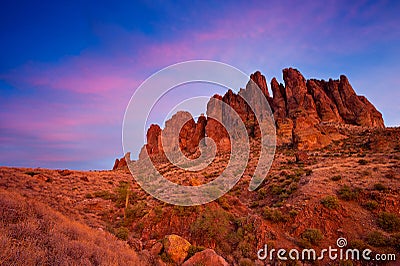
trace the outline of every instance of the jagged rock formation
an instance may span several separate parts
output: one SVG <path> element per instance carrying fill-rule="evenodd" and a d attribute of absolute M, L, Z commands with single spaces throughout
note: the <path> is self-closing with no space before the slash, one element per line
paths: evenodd
<path fill-rule="evenodd" d="M 119 159 L 117 158 L 115 161 L 114 165 L 112 169 L 115 170 L 126 169 L 128 168 L 127 161 L 127 159 L 129 163 L 130 159 L 130 152 L 128 152 L 125 156 Z"/>
<path fill-rule="evenodd" d="M 328 123 L 349 124 L 368 127 L 374 127 L 383 128 L 384 124 L 382 116 L 370 102 L 365 97 L 356 95 L 346 76 L 342 75 L 339 80 L 330 80 L 328 81 L 312 79 L 307 81 L 298 70 L 291 68 L 283 69 L 283 78 L 286 85 L 280 84 L 274 78 L 271 82 L 271 86 L 273 93 L 272 107 L 277 127 L 278 139 L 283 144 L 293 144 L 297 149 L 309 150 L 323 147 L 329 144 L 332 140 L 337 139 L 341 135 L 323 126 Z"/>
<path fill-rule="evenodd" d="M 201 115 L 196 123 L 188 112 L 179 112 L 166 122 L 164 131 L 157 125 L 151 125 L 147 133 L 147 140 L 146 149 L 150 156 L 163 155 L 163 150 L 177 149 L 177 145 L 171 145 L 171 143 L 179 143 L 179 147 L 184 154 L 192 154 L 196 152 L 202 139 L 206 136 L 214 140 L 220 151 L 229 151 L 231 142 L 229 134 L 220 122 L 234 126 L 236 122 L 228 113 L 227 107 L 231 107 L 239 116 L 244 123 L 248 134 L 252 138 L 260 138 L 260 130 L 254 113 L 244 99 L 250 102 L 257 113 L 261 113 L 268 108 L 255 96 L 254 84 L 258 85 L 269 104 L 275 121 L 278 145 L 289 145 L 299 150 L 310 150 L 317 149 L 327 146 L 333 141 L 344 137 L 335 126 L 347 124 L 366 127 L 384 128 L 384 124 L 381 113 L 363 96 L 358 96 L 344 75 L 340 76 L 340 80 L 331 80 L 327 81 L 314 79 L 306 80 L 298 70 L 291 68 L 283 69 L 283 76 L 284 84 L 279 84 L 276 78 L 272 78 L 271 82 L 272 98 L 269 93 L 266 78 L 258 71 L 250 76 L 252 81 L 246 85 L 246 89 L 241 89 L 237 95 L 229 89 L 224 96 L 214 95 L 209 101 L 207 107 L 207 117 Z M 169 140 L 163 148 L 161 141 L 161 135 Z"/>

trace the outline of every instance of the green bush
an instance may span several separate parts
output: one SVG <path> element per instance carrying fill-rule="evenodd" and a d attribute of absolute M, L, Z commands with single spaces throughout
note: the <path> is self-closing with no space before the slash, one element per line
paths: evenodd
<path fill-rule="evenodd" d="M 342 176 L 340 175 L 336 175 L 330 178 L 332 179 L 330 180 L 334 181 L 338 181 L 342 179 Z"/>
<path fill-rule="evenodd" d="M 136 195 L 130 188 L 129 182 L 121 181 L 115 191 L 114 201 L 119 208 L 125 207 L 127 195 L 128 197 L 128 203 L 131 203 L 135 201 L 136 199 Z"/>
<path fill-rule="evenodd" d="M 110 200 L 115 200 L 115 195 L 112 193 L 108 191 L 102 190 L 104 191 L 97 191 L 93 193 L 94 197 L 103 198 L 101 199 Z"/>
<path fill-rule="evenodd" d="M 141 218 L 145 215 L 147 214 L 147 205 L 143 202 L 137 202 L 137 203 L 132 206 L 131 206 L 125 210 L 125 213 L 127 220 L 132 220 L 137 218 Z"/>
<path fill-rule="evenodd" d="M 368 163 L 368 161 L 364 159 L 360 159 L 359 161 L 358 159 L 358 163 L 361 165 L 367 165 Z"/>
<path fill-rule="evenodd" d="M 326 208 L 331 209 L 337 209 L 339 207 L 339 203 L 338 199 L 334 196 L 327 196 L 321 200 L 321 202 Z"/>
<path fill-rule="evenodd" d="M 371 200 L 367 201 L 367 202 L 363 204 L 363 207 L 368 210 L 372 210 L 370 211 L 377 209 L 379 205 L 380 204 L 376 201 L 374 200 Z"/>
<path fill-rule="evenodd" d="M 197 237 L 212 239 L 218 242 L 222 242 L 226 241 L 226 236 L 230 233 L 231 223 L 233 219 L 232 215 L 221 208 L 216 209 L 212 209 L 207 207 L 204 212 L 199 215 L 195 221 L 191 225 L 190 230 L 193 235 Z"/>
<path fill-rule="evenodd" d="M 339 189 L 338 194 L 340 198 L 347 201 L 354 200 L 358 198 L 359 190 L 357 189 L 353 189 L 346 185 L 345 185 Z"/>
<path fill-rule="evenodd" d="M 383 212 L 379 213 L 377 221 L 379 227 L 388 232 L 400 231 L 400 220 L 397 216 L 396 214 L 387 212 Z"/>
<path fill-rule="evenodd" d="M 374 190 L 381 191 L 386 191 L 387 189 L 387 187 L 381 183 L 378 183 L 374 184 Z"/>
<path fill-rule="evenodd" d="M 283 192 L 283 188 L 277 185 L 272 185 L 271 188 L 271 193 L 274 195 L 279 195 Z"/>
<path fill-rule="evenodd" d="M 288 220 L 288 216 L 283 214 L 282 213 L 280 210 L 276 209 L 272 209 L 268 207 L 266 207 L 263 212 L 263 215 L 266 219 L 271 221 L 275 223 L 281 222 L 285 222 Z"/>
<path fill-rule="evenodd" d="M 36 175 L 40 174 L 40 172 L 30 171 L 24 173 L 32 177 Z"/>
<path fill-rule="evenodd" d="M 122 240 L 127 240 L 128 238 L 129 233 L 129 229 L 125 227 L 118 227 L 120 228 L 116 229 L 115 234 L 116 237 Z"/>
<path fill-rule="evenodd" d="M 308 227 L 301 235 L 301 239 L 302 239 L 308 242 L 313 245 L 318 245 L 319 243 L 323 238 L 323 236 L 320 230 L 319 229 L 309 228 Z"/>
<path fill-rule="evenodd" d="M 368 234 L 366 239 L 368 244 L 375 247 L 379 247 L 386 246 L 388 242 L 388 240 L 381 232 L 377 231 L 374 231 Z"/>
<path fill-rule="evenodd" d="M 87 193 L 86 195 L 85 193 L 85 198 L 90 199 L 94 198 L 94 197 L 91 193 Z"/>

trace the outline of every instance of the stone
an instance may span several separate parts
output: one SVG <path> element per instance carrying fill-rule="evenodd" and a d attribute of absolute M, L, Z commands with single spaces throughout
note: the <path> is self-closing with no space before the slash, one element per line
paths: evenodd
<path fill-rule="evenodd" d="M 229 265 L 224 258 L 218 255 L 214 250 L 210 249 L 206 249 L 204 250 L 196 253 L 190 258 L 181 265 L 184 266 L 193 266 L 197 265 L 210 266 L 227 266 Z"/>
<path fill-rule="evenodd" d="M 163 248 L 163 247 L 162 243 L 158 242 L 156 242 L 151 248 L 150 253 L 154 256 L 156 256 L 160 254 Z"/>
<path fill-rule="evenodd" d="M 178 264 L 182 264 L 186 257 L 187 257 L 189 249 L 191 245 L 187 240 L 177 235 L 167 235 L 164 239 L 163 241 L 164 251 L 168 256 L 171 260 Z"/>

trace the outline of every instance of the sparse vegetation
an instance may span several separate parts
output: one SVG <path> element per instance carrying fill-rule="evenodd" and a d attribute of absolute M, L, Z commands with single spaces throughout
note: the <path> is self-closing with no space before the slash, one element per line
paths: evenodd
<path fill-rule="evenodd" d="M 400 220 L 397 216 L 396 214 L 387 212 L 382 212 L 378 214 L 377 222 L 379 227 L 388 232 L 400 231 Z"/>
<path fill-rule="evenodd" d="M 359 161 L 358 159 L 358 163 L 361 165 L 367 165 L 368 163 L 368 161 L 364 159 L 360 159 Z"/>
<path fill-rule="evenodd" d="M 122 240 L 127 240 L 128 238 L 129 233 L 129 229 L 125 227 L 121 227 L 117 229 L 116 229 L 115 233 L 116 237 Z"/>
<path fill-rule="evenodd" d="M 104 190 L 100 191 L 97 191 L 93 193 L 93 196 L 99 198 L 101 198 L 105 200 L 115 200 L 115 195 L 112 193 L 108 191 Z"/>
<path fill-rule="evenodd" d="M 336 175 L 330 178 L 332 179 L 330 180 L 334 181 L 338 181 L 342 179 L 342 176 L 340 175 Z"/>
<path fill-rule="evenodd" d="M 373 200 L 371 200 L 367 201 L 367 202 L 363 204 L 363 207 L 368 210 L 375 210 L 379 207 L 379 203 L 377 201 Z"/>
<path fill-rule="evenodd" d="M 93 229 L 71 220 L 43 205 L 35 201 L 27 200 L 16 194 L 1 190 L 0 197 L 0 240 L 1 246 L 0 259 L 1 265 L 58 265 L 62 264 L 69 265 L 130 265 L 134 264 L 139 265 L 139 260 L 137 254 L 108 233 Z"/>
<path fill-rule="evenodd" d="M 381 232 L 377 231 L 372 231 L 374 232 L 369 233 L 366 239 L 368 244 L 375 247 L 380 247 L 384 246 L 388 244 L 388 240 Z"/>
<path fill-rule="evenodd" d="M 323 236 L 320 230 L 318 229 L 312 228 L 308 228 L 301 234 L 301 238 L 299 242 L 298 241 L 299 246 L 303 247 L 304 248 L 309 248 L 315 245 L 318 245 L 319 243 L 323 238 Z"/>
<path fill-rule="evenodd" d="M 339 189 L 338 194 L 339 198 L 347 201 L 354 200 L 356 200 L 358 197 L 359 193 L 359 189 L 355 188 L 352 188 L 346 185 L 344 185 Z"/>
<path fill-rule="evenodd" d="M 339 203 L 338 199 L 334 196 L 330 195 L 331 196 L 327 196 L 322 199 L 321 202 L 326 208 L 331 209 L 336 209 L 340 206 Z"/>
<path fill-rule="evenodd" d="M 387 190 L 387 187 L 381 183 L 378 183 L 374 184 L 374 190 L 380 191 L 383 192 Z"/>
<path fill-rule="evenodd" d="M 36 175 L 40 174 L 40 172 L 34 171 L 28 171 L 24 173 L 32 177 Z"/>
<path fill-rule="evenodd" d="M 272 209 L 268 207 L 266 207 L 263 212 L 263 216 L 267 219 L 275 223 L 282 222 L 286 222 L 289 218 L 289 216 L 287 215 L 282 214 L 282 212 L 278 209 Z"/>

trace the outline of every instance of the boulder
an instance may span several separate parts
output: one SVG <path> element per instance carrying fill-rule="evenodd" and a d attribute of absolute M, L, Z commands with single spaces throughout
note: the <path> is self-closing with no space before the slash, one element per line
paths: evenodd
<path fill-rule="evenodd" d="M 224 258 L 218 255 L 214 250 L 210 249 L 206 249 L 202 251 L 195 254 L 181 265 L 184 266 L 194 266 L 198 265 L 209 266 L 227 266 L 229 265 Z"/>
<path fill-rule="evenodd" d="M 178 264 L 182 264 L 186 257 L 187 257 L 189 249 L 191 245 L 187 240 L 177 235 L 167 235 L 164 239 L 163 241 L 164 251 L 168 256 L 171 260 Z"/>

